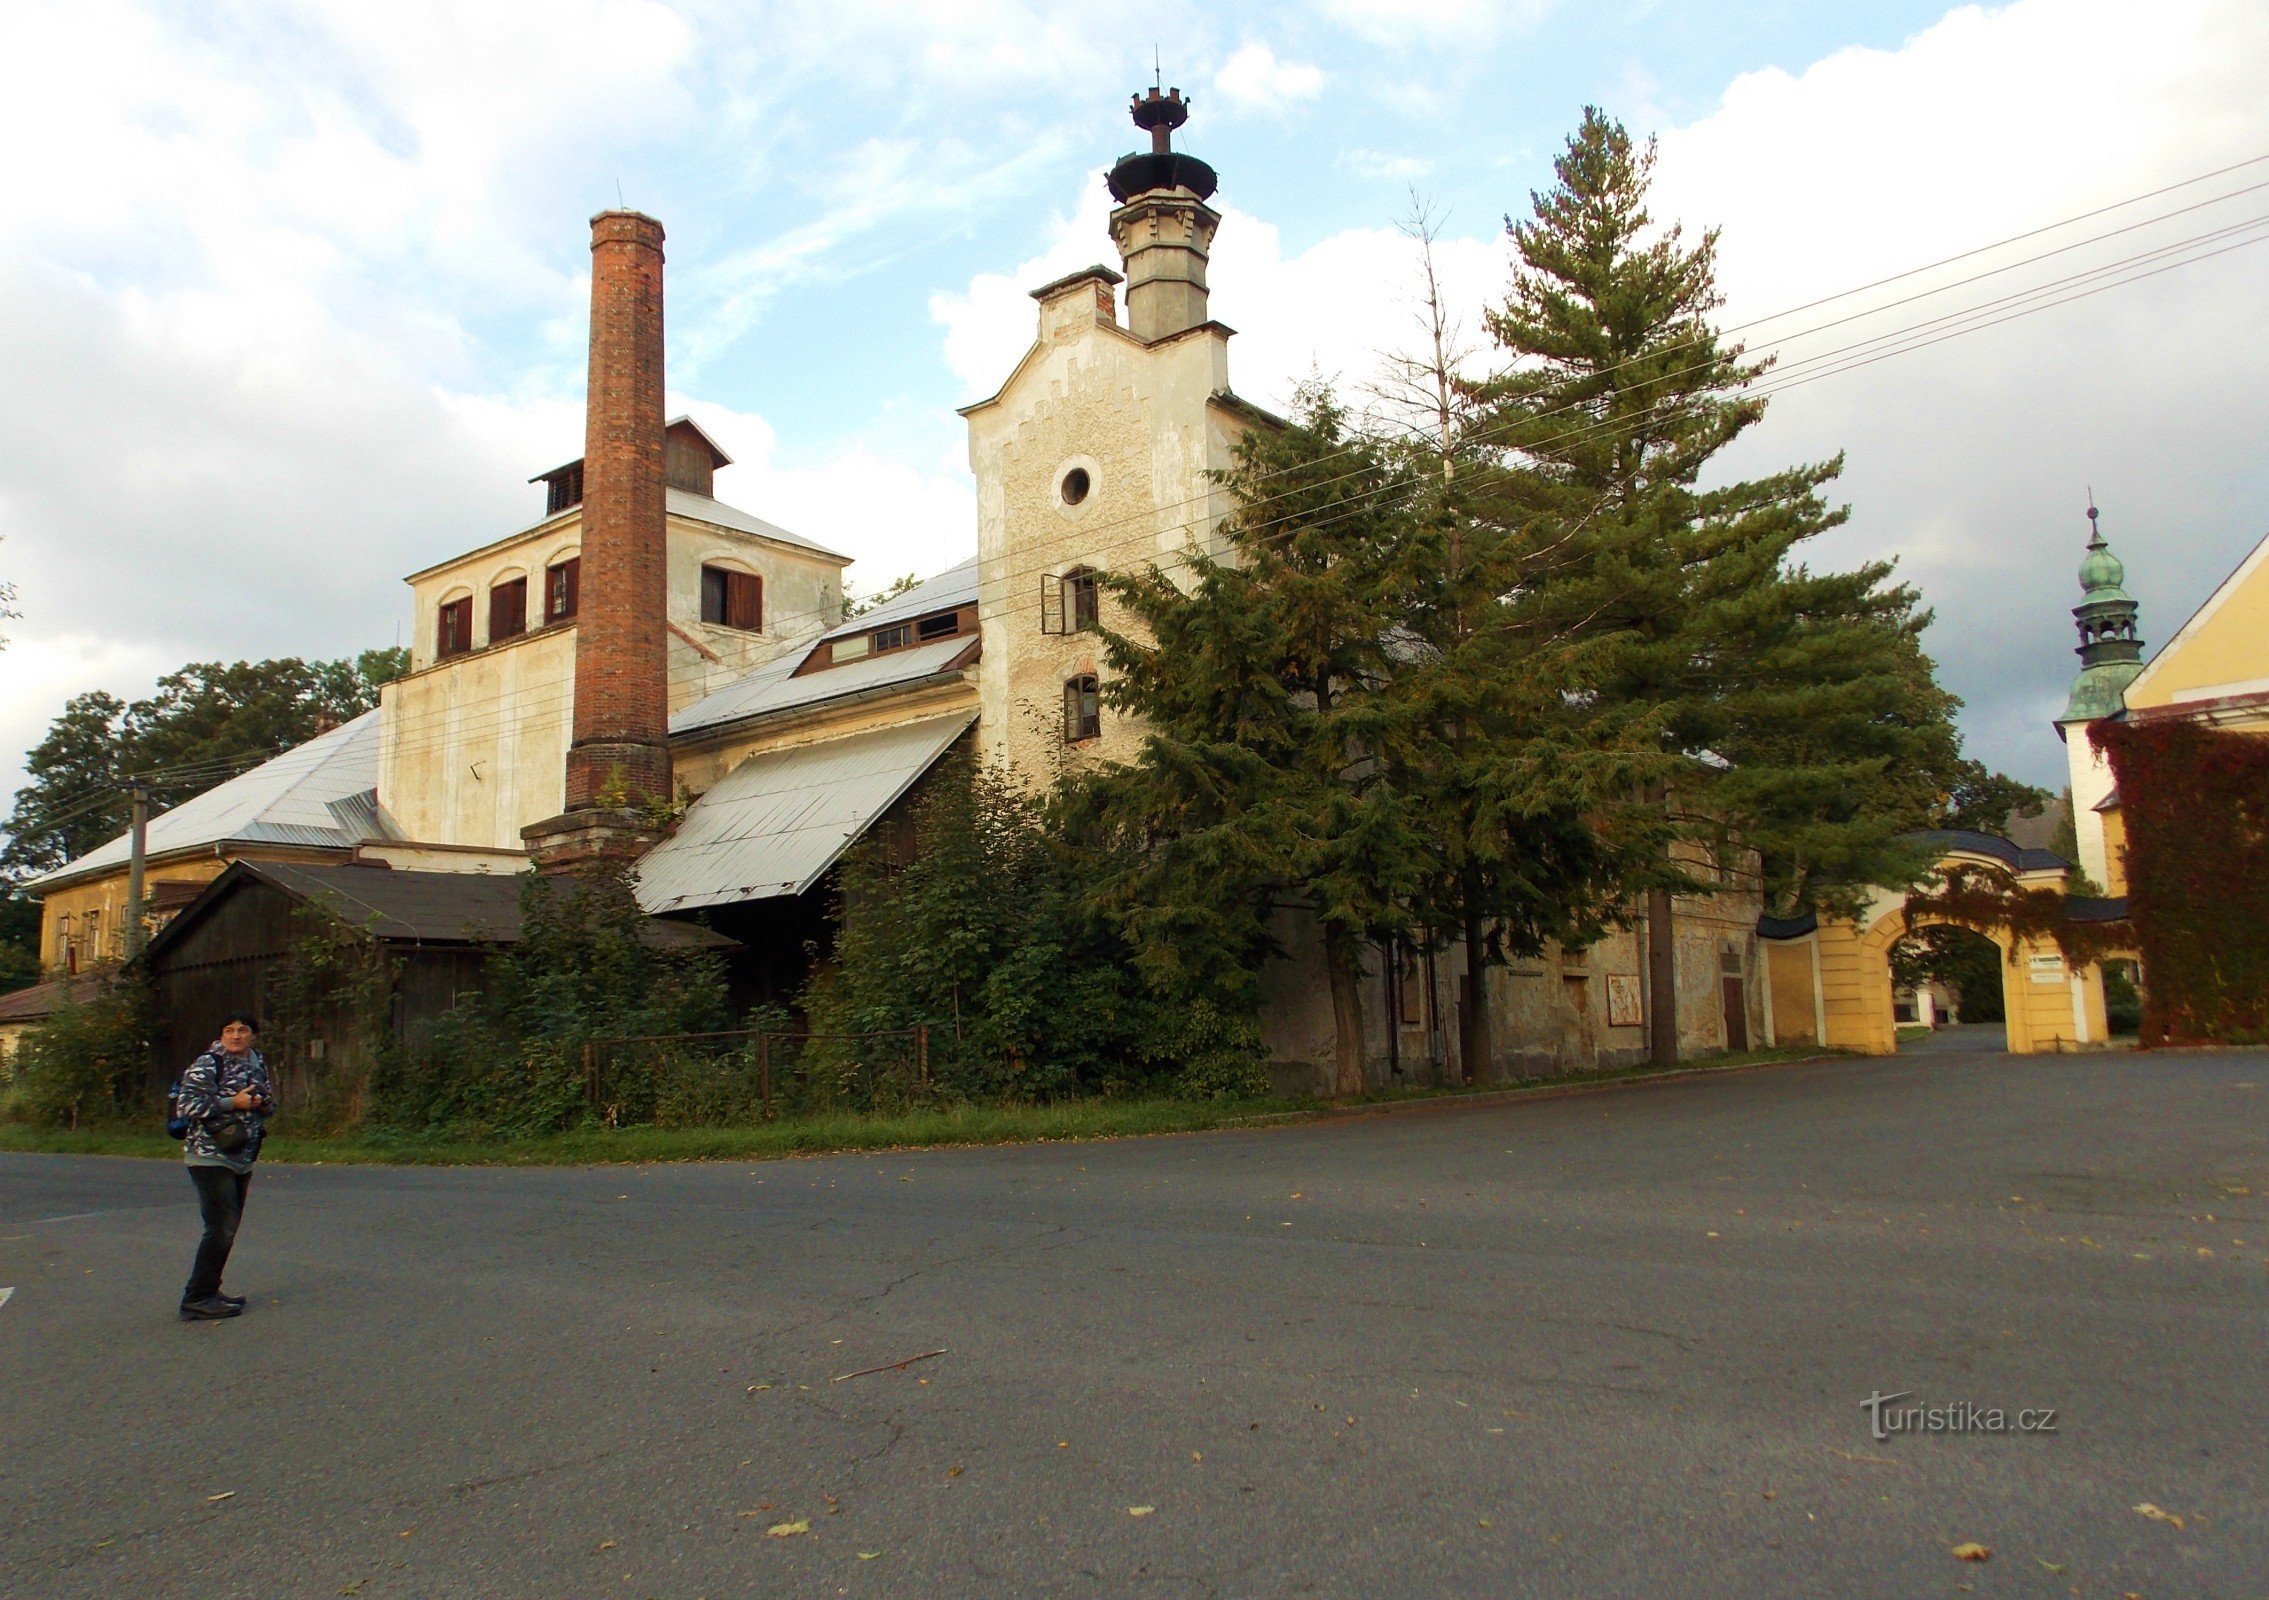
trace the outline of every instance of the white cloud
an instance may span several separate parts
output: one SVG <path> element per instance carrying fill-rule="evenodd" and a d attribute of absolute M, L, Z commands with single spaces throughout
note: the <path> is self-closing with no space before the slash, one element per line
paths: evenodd
<path fill-rule="evenodd" d="M 2144 608 L 2145 636 L 2158 643 L 2269 525 L 2269 478 L 2257 442 L 2269 404 L 2269 330 L 2257 314 L 2267 244 L 1785 392 L 1734 459 L 1750 470 L 1847 449 L 1852 525 L 1822 542 L 1833 560 L 1894 555 L 1940 616 L 1928 644 L 1969 709 L 1964 718 L 1974 748 L 2036 782 L 2061 781 L 2063 754 L 2049 723 L 2069 687 L 2083 495 L 2092 482 Z M 1656 214 L 1721 227 L 1727 321 L 1740 323 L 2269 150 L 2269 106 L 2257 89 L 2269 48 L 2269 14 L 2238 0 L 2176 0 L 2144 10 L 2113 0 L 2023 0 L 1998 11 L 1962 8 L 1894 50 L 1845 50 L 1796 75 L 1774 70 L 1737 79 L 1712 115 L 1663 136 Z M 1967 305 L 2259 213 L 2258 194 L 1787 345 L 1784 366 Z M 2260 169 L 1750 332 L 1774 338 L 2264 177 Z"/>
<path fill-rule="evenodd" d="M 1553 9 L 1556 0 L 1326 0 L 1325 12 L 1366 40 L 1389 45 L 1435 44 L 1461 38 L 1471 43 L 1505 28 L 1531 25 Z"/>
<path fill-rule="evenodd" d="M 1338 232 L 1287 258 L 1276 226 L 1225 205 L 1210 260 L 1211 312 L 1240 332 L 1231 347 L 1231 378 L 1239 391 L 1265 405 L 1284 405 L 1297 385 L 1315 372 L 1335 381 L 1352 400 L 1379 375 L 1381 354 L 1414 348 L 1418 260 L 1413 242 L 1392 228 Z M 1075 211 L 1059 220 L 1049 246 L 1008 273 L 980 274 L 962 292 L 933 296 L 931 314 L 944 330 L 944 353 L 970 399 L 993 393 L 1032 341 L 1037 324 L 1030 289 L 1094 261 L 1115 261 L 1106 221 L 1112 203 L 1099 173 L 1091 175 Z M 1477 326 L 1478 308 L 1501 290 L 1503 254 L 1496 240 L 1449 239 L 1436 243 L 1437 264 L 1452 304 L 1465 309 L 1468 327 Z"/>
<path fill-rule="evenodd" d="M 1279 112 L 1295 103 L 1315 98 L 1324 88 L 1325 74 L 1313 64 L 1280 61 L 1268 45 L 1254 40 L 1239 47 L 1215 75 L 1214 85 L 1236 107 Z"/>
<path fill-rule="evenodd" d="M 1433 170 L 1434 162 L 1429 158 L 1390 154 L 1359 148 L 1348 150 L 1341 158 L 1343 164 L 1361 176 L 1377 179 L 1409 180 L 1424 176 Z"/>

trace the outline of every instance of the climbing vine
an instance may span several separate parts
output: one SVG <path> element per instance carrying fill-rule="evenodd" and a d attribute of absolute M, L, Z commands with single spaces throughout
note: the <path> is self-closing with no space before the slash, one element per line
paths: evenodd
<path fill-rule="evenodd" d="M 2126 830 L 2126 866 L 2130 914 L 2143 961 L 2144 999 L 2141 1038 L 2145 1046 L 2197 1042 L 2238 1043 L 2269 1039 L 2269 738 L 2215 730 L 2184 721 L 2096 723 L 2089 735 L 2113 766 Z"/>

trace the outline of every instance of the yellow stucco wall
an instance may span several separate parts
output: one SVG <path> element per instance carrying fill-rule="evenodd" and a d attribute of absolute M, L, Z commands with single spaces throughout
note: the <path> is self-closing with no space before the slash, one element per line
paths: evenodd
<path fill-rule="evenodd" d="M 2105 869 L 2102 881 L 2106 894 L 2115 897 L 2123 897 L 2128 893 L 2123 810 L 2113 809 L 2098 814 L 2104 846 Z"/>
<path fill-rule="evenodd" d="M 1064 684 L 1078 674 L 1106 677 L 1096 634 L 1042 632 L 1042 579 L 1082 567 L 1134 571 L 1154 561 L 1177 573 L 1180 555 L 1194 543 L 1205 545 L 1232 501 L 1209 474 L 1229 468 L 1244 422 L 1210 398 L 1228 388 L 1226 332 L 1210 325 L 1155 345 L 1140 345 L 1101 309 L 1092 284 L 1080 282 L 1040 306 L 1038 340 L 995 399 L 968 409 L 970 463 L 977 480 L 983 750 L 1038 788 L 1079 762 L 1131 759 L 1138 733 L 1106 709 L 1101 738 L 1068 747 L 1063 738 Z M 1088 473 L 1091 489 L 1078 505 L 1065 504 L 1059 486 L 1074 467 Z M 1123 626 L 1104 599 L 1106 622 Z"/>
<path fill-rule="evenodd" d="M 122 866 L 96 876 L 48 891 L 43 895 L 40 949 L 41 966 L 53 970 L 68 968 L 75 953 L 78 967 L 123 957 L 127 904 L 127 869 Z M 145 893 L 151 893 L 159 883 L 173 882 L 203 885 L 219 875 L 234 858 L 208 853 L 186 859 L 152 862 L 145 869 Z M 86 917 L 90 911 L 97 917 L 97 935 L 92 943 L 86 937 Z M 271 859 L 269 852 L 246 851 L 254 859 Z M 306 859 L 303 855 L 282 854 L 282 859 Z"/>
<path fill-rule="evenodd" d="M 2202 698 L 2269 691 L 2269 539 L 2264 540 L 2170 642 L 2159 652 L 2127 691 L 2124 702 L 2132 710 L 2172 705 Z M 2269 726 L 2269 711 L 2255 725 Z"/>
<path fill-rule="evenodd" d="M 1868 1054 L 1895 1054 L 1896 1038 L 1889 953 L 1908 928 L 1903 912 L 1893 908 L 1868 922 L 1824 921 L 1816 934 L 1820 976 L 1819 1004 L 1828 1047 Z M 2052 941 L 2020 941 L 2012 963 L 2010 939 L 1994 937 L 2003 961 L 2006 1049 L 2015 1055 L 2099 1046 L 2109 1039 L 2100 966 L 2076 970 L 2068 966 Z M 1776 980 L 1774 998 L 1776 1031 L 1786 1043 L 1812 1028 L 1812 1019 L 1803 1012 L 1808 995 L 1795 984 L 1785 988 Z M 1775 976 L 1796 965 L 1794 951 L 1808 941 L 1789 941 L 1776 956 Z"/>

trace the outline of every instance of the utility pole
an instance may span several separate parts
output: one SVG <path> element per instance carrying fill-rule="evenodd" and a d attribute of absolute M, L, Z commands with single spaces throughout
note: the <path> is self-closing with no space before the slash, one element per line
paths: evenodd
<path fill-rule="evenodd" d="M 144 940 L 145 916 L 145 869 L 147 828 L 149 819 L 150 788 L 138 778 L 130 781 L 131 822 L 124 954 L 128 960 L 139 954 Z"/>

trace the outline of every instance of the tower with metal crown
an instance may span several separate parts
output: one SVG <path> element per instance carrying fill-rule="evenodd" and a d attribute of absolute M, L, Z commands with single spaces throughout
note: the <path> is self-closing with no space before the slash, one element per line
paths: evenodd
<path fill-rule="evenodd" d="M 2087 512 L 2092 534 L 2077 576 L 2084 595 L 2073 611 L 2080 641 L 2076 651 L 2082 663 L 2056 727 L 2067 746 L 2074 828 L 2082 870 L 2099 885 L 2113 881 L 2103 812 L 2117 805 L 2113 776 L 2105 759 L 2087 737 L 2088 724 L 2123 713 L 2125 690 L 2143 670 L 2143 642 L 2137 631 L 2139 605 L 2124 587 L 2124 566 L 2105 541 L 2091 495 Z"/>
<path fill-rule="evenodd" d="M 1171 133 L 1188 119 L 1190 103 L 1179 90 L 1154 88 L 1132 98 L 1131 119 L 1151 135 L 1151 150 L 1122 156 L 1107 177 L 1117 207 L 1110 216 L 1110 229 L 1125 266 L 1128 332 L 1148 344 L 1204 325 L 1209 320 L 1206 272 L 1209 249 L 1222 218 L 1205 203 L 1217 187 L 1217 175 L 1207 163 L 1172 149 Z"/>

